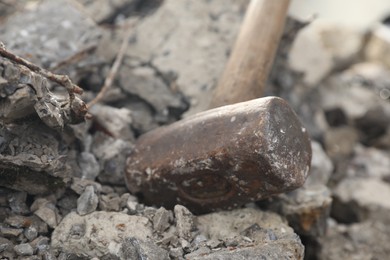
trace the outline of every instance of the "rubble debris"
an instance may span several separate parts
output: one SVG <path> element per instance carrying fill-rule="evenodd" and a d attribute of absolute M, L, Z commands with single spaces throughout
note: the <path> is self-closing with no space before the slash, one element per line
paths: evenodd
<path fill-rule="evenodd" d="M 294 259 L 303 259 L 303 246 L 299 238 L 293 231 L 279 216 L 274 213 L 264 212 L 257 209 L 246 208 L 230 211 L 223 211 L 200 216 L 197 217 L 197 225 L 201 233 L 212 239 L 219 239 L 225 241 L 229 238 L 235 238 L 236 244 L 226 248 L 223 247 L 219 250 L 189 258 L 187 259 L 222 259 L 233 258 L 231 259 L 257 258 L 265 256 L 275 259 L 289 258 Z"/>
<path fill-rule="evenodd" d="M 96 210 L 96 209 L 98 205 L 98 198 L 96 194 L 93 186 L 89 185 L 85 189 L 77 201 L 77 213 L 82 216 L 90 213 Z"/>
<path fill-rule="evenodd" d="M 152 235 L 151 226 L 147 218 L 140 216 L 130 216 L 124 213 L 112 212 L 94 212 L 84 216 L 79 216 L 76 212 L 71 212 L 66 216 L 52 234 L 51 246 L 56 249 L 60 249 L 62 252 L 73 253 L 78 256 L 99 257 L 99 258 L 109 254 L 118 255 L 122 244 L 128 236 L 144 241 L 147 241 Z"/>
<path fill-rule="evenodd" d="M 371 259 L 387 259 L 390 253 L 388 242 L 390 238 L 390 232 L 389 225 L 376 221 L 365 221 L 363 222 L 345 226 L 345 225 L 335 223 L 333 227 L 329 229 L 327 236 L 322 237 L 319 241 L 320 245 L 316 254 L 316 258 L 326 260 L 339 259 L 354 259 L 358 260 Z"/>
<path fill-rule="evenodd" d="M 373 178 L 352 177 L 350 178 L 346 178 L 340 182 L 338 186 L 334 190 L 334 201 L 332 205 L 332 217 L 341 223 L 347 223 L 362 222 L 368 219 L 373 220 L 379 220 L 383 222 L 387 222 L 390 209 L 390 204 L 388 198 L 390 195 L 390 185 L 382 180 L 381 179 Z"/>
<path fill-rule="evenodd" d="M 384 65 L 388 68 L 390 68 L 390 58 L 389 54 L 390 48 L 390 27 L 382 24 L 378 24 L 372 31 L 367 43 L 364 49 L 364 54 L 369 61 L 373 61 L 377 63 L 380 63 Z"/>
<path fill-rule="evenodd" d="M 46 0 L 30 9 L 26 9 L 11 16 L 2 26 L 0 30 L 4 44 L 16 54 L 28 59 L 32 62 L 47 69 L 53 67 L 84 49 L 91 46 L 97 46 L 102 32 L 90 18 L 85 15 L 80 5 L 71 0 Z M 78 70 L 68 68 L 62 71 L 63 74 L 68 74 L 75 82 L 80 77 L 74 72 L 80 72 L 86 69 L 94 63 L 93 58 L 94 55 L 86 55 L 90 58 L 72 65 Z"/>

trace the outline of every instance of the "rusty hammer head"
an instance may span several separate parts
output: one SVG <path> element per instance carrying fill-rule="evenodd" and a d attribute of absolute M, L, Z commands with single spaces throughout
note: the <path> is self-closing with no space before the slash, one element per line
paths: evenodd
<path fill-rule="evenodd" d="M 240 206 L 246 203 L 295 189 L 303 184 L 308 174 L 311 160 L 311 147 L 309 138 L 306 131 L 291 108 L 283 99 L 275 97 L 267 97 L 217 108 L 206 111 L 164 127 L 158 128 L 141 136 L 137 141 L 134 150 L 128 159 L 125 178 L 127 186 L 132 193 L 141 193 L 146 203 L 161 205 L 170 208 L 177 204 L 183 204 L 196 213 L 200 213 L 222 209 L 227 209 Z"/>

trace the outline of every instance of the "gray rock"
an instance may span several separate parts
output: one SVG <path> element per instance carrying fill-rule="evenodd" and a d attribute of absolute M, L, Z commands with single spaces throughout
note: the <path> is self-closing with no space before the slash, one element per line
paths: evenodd
<path fill-rule="evenodd" d="M 96 194 L 93 186 L 87 186 L 77 201 L 77 213 L 80 215 L 85 215 L 95 211 L 98 205 L 99 200 L 97 195 Z"/>
<path fill-rule="evenodd" d="M 30 241 L 34 240 L 38 235 L 38 230 L 33 226 L 31 226 L 29 227 L 24 230 L 24 234 L 26 238 Z"/>
<path fill-rule="evenodd" d="M 106 1 L 101 1 L 77 0 L 85 6 L 85 11 L 90 15 L 88 16 L 92 18 L 98 23 L 105 23 L 110 22 L 115 17 L 123 15 L 129 15 L 130 12 L 134 12 L 136 10 L 133 10 L 139 2 L 139 0 L 117 0 L 108 2 Z"/>
<path fill-rule="evenodd" d="M 8 48 L 12 50 L 17 54 L 27 58 L 33 63 L 41 65 L 46 68 L 51 67 L 72 56 L 91 45 L 96 45 L 101 34 L 100 30 L 92 20 L 82 11 L 76 6 L 65 0 L 58 0 L 54 1 L 44 1 L 32 8 L 26 9 L 12 16 L 2 27 L 2 39 Z M 82 67 L 82 63 L 80 60 L 77 65 Z M 60 10 L 57 6 L 61 6 Z"/>
<path fill-rule="evenodd" d="M 21 256 L 29 256 L 33 255 L 33 249 L 30 244 L 26 243 L 24 243 L 14 246 L 14 249 L 17 254 Z"/>
<path fill-rule="evenodd" d="M 230 0 L 204 1 L 196 1 L 191 4 L 191 9 L 185 1 L 167 0 L 156 10 L 154 14 L 143 19 L 142 23 L 137 24 L 134 30 L 134 41 L 130 43 L 127 53 L 130 57 L 135 57 L 144 62 L 151 62 L 153 66 L 169 83 L 165 88 L 178 89 L 190 98 L 191 107 L 188 114 L 206 110 L 209 104 L 211 95 L 208 95 L 219 77 L 226 63 L 227 57 L 226 53 L 231 49 L 243 15 L 242 11 L 248 2 L 247 0 L 239 1 Z M 178 98 L 170 99 L 176 103 L 166 104 L 168 96 L 164 96 L 164 100 L 156 100 L 159 104 L 172 105 L 178 103 Z M 132 82 L 126 78 L 129 89 Z M 176 79 L 170 75 L 178 75 Z"/>
<path fill-rule="evenodd" d="M 130 141 L 134 140 L 134 137 L 130 127 L 132 122 L 132 115 L 131 111 L 125 108 L 120 108 L 120 109 L 109 106 L 102 105 L 96 104 L 89 109 L 89 111 L 93 116 L 96 123 L 112 136 L 116 139 L 128 140 Z"/>
<path fill-rule="evenodd" d="M 8 202 L 9 206 L 14 213 L 24 215 L 30 213 L 30 211 L 26 204 L 27 193 L 25 192 L 14 192 L 8 194 Z"/>
<path fill-rule="evenodd" d="M 387 151 L 374 148 L 370 147 L 365 147 L 360 145 L 355 147 L 354 152 L 354 156 L 350 161 L 347 168 L 347 176 L 354 177 L 382 178 L 390 177 L 390 171 L 389 173 L 390 165 L 390 153 Z"/>
<path fill-rule="evenodd" d="M 123 185 L 123 171 L 127 158 L 133 147 L 131 143 L 127 141 L 120 139 L 115 139 L 104 134 L 95 134 L 93 142 L 92 151 L 93 153 L 99 161 L 101 171 L 98 179 L 100 182 L 107 183 Z"/>
<path fill-rule="evenodd" d="M 181 205 L 176 205 L 174 208 L 174 213 L 176 220 L 176 227 L 178 234 L 179 237 L 187 240 L 192 239 L 193 235 L 192 233 L 195 229 L 194 218 L 193 214 L 185 207 Z"/>
<path fill-rule="evenodd" d="M 208 254 L 191 257 L 191 259 L 260 259 L 264 257 L 268 259 L 303 259 L 304 252 L 304 248 L 299 238 L 287 224 L 277 215 L 273 213 L 265 212 L 252 208 L 244 208 L 231 211 L 225 211 L 198 216 L 197 221 L 200 232 L 211 239 L 220 240 L 232 245 L 232 247 L 226 248 L 222 248 L 217 251 L 213 251 Z M 229 242 L 229 240 L 235 243 Z"/>
<path fill-rule="evenodd" d="M 304 186 L 321 185 L 326 185 L 328 182 L 333 170 L 333 163 L 324 151 L 319 143 L 312 141 L 312 159 L 310 173 L 304 185 Z"/>
<path fill-rule="evenodd" d="M 3 237 L 0 237 L 0 253 L 4 252 L 5 251 L 11 251 L 11 250 L 13 247 L 13 243 L 9 240 Z"/>
<path fill-rule="evenodd" d="M 100 166 L 98 162 L 93 154 L 88 152 L 82 152 L 79 157 L 78 162 L 80 168 L 82 172 L 82 179 L 95 180 L 95 178 L 99 175 L 100 171 Z"/>
<path fill-rule="evenodd" d="M 100 193 L 102 189 L 102 188 L 101 184 L 91 180 L 77 178 L 73 178 L 73 180 L 70 188 L 78 194 L 81 195 L 85 190 L 87 186 L 93 186 L 95 191 L 98 193 Z"/>
<path fill-rule="evenodd" d="M 163 232 L 170 227 L 170 223 L 173 219 L 173 215 L 171 211 L 169 211 L 162 207 L 160 207 L 156 212 L 153 218 L 153 227 L 157 232 L 161 234 Z"/>
<path fill-rule="evenodd" d="M 152 231 L 150 223 L 147 218 L 139 216 L 131 216 L 126 214 L 113 212 L 95 212 L 81 217 L 77 213 L 73 212 L 66 216 L 54 231 L 52 237 L 51 246 L 55 249 L 61 250 L 63 252 L 71 252 L 79 256 L 97 257 L 101 257 L 108 254 L 117 255 L 119 254 L 122 243 L 127 237 L 131 236 L 145 242 L 152 235 Z"/>
<path fill-rule="evenodd" d="M 58 210 L 53 203 L 46 203 L 41 206 L 35 211 L 34 210 L 34 214 L 44 221 L 44 222 L 52 228 L 54 228 L 57 226 L 61 219 L 61 217 L 59 214 Z"/>
<path fill-rule="evenodd" d="M 368 60 L 383 64 L 390 68 L 390 64 L 389 60 L 390 58 L 389 54 L 390 48 L 390 39 L 389 41 L 390 34 L 390 30 L 388 26 L 384 25 L 378 24 L 372 31 L 369 38 L 364 50 L 365 55 Z"/>
<path fill-rule="evenodd" d="M 342 127 L 333 128 L 329 129 L 325 134 L 324 138 L 325 148 L 326 152 L 330 158 L 335 159 L 345 158 L 351 155 L 355 146 L 358 141 L 358 134 L 355 128 L 346 126 Z"/>
<path fill-rule="evenodd" d="M 99 203 L 99 207 L 101 210 L 108 211 L 119 211 L 120 209 L 121 200 L 117 193 L 111 193 L 107 195 L 101 195 L 100 198 Z"/>
<path fill-rule="evenodd" d="M 15 238 L 19 236 L 23 231 L 23 229 L 19 228 L 11 228 L 6 226 L 0 225 L 0 233 L 1 237 L 10 238 Z"/>
<path fill-rule="evenodd" d="M 0 172 L 0 186 L 8 187 L 12 189 L 26 192 L 34 195 L 51 193 L 65 186 L 69 181 L 71 172 L 67 167 L 62 152 L 64 151 L 59 151 L 60 145 L 57 133 L 37 120 L 38 121 L 28 122 L 24 125 L 14 124 L 6 128 L 13 133 L 12 137 L 9 141 L 8 151 L 0 154 L 0 163 L 1 167 L 8 170 Z"/>
<path fill-rule="evenodd" d="M 169 252 L 169 257 L 170 255 L 171 259 L 184 259 L 183 256 L 184 253 L 182 248 L 178 247 L 176 248 L 171 248 Z"/>
<path fill-rule="evenodd" d="M 356 58 L 363 44 L 364 38 L 364 34 L 358 30 L 344 26 L 322 23 L 314 21 L 301 31 L 294 43 L 291 51 L 289 60 L 293 69 L 304 73 L 304 82 L 311 87 L 317 84 L 334 69 L 345 66 L 352 63 Z"/>
<path fill-rule="evenodd" d="M 325 236 L 319 239 L 320 246 L 317 251 L 316 254 L 317 259 L 327 260 L 340 259 L 352 259 L 356 260 L 377 259 L 387 259 L 390 253 L 390 249 L 387 242 L 390 240 L 390 230 L 389 225 L 376 221 L 364 221 L 366 222 L 352 224 L 347 226 L 341 225 L 336 225 L 329 229 L 327 236 Z"/>
<path fill-rule="evenodd" d="M 390 206 L 390 202 L 388 199 L 390 195 L 390 185 L 380 179 L 372 178 L 367 178 L 351 177 L 343 180 L 334 190 L 334 201 L 332 205 L 332 217 L 343 223 L 361 222 L 367 219 L 373 219 L 382 221 L 386 223 L 389 222 Z"/>
<path fill-rule="evenodd" d="M 166 260 L 170 259 L 167 251 L 159 247 L 152 243 L 148 242 L 144 242 L 141 240 L 134 237 L 127 237 L 123 242 L 121 246 L 120 252 L 118 256 L 122 259 L 135 259 L 162 260 Z"/>

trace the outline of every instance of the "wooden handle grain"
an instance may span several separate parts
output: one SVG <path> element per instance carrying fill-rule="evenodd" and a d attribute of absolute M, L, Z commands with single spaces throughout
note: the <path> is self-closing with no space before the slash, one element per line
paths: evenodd
<path fill-rule="evenodd" d="M 252 0 L 249 5 L 244 19 L 237 39 L 229 60 L 214 92 L 210 107 L 212 108 L 249 100 L 262 96 L 265 83 L 272 64 L 283 29 L 286 16 L 290 0 Z"/>

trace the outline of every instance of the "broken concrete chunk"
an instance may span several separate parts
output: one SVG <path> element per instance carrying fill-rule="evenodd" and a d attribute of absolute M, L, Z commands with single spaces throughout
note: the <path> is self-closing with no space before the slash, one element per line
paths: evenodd
<path fill-rule="evenodd" d="M 321 237 L 319 241 L 320 246 L 316 253 L 317 259 L 329 260 L 340 259 L 353 259 L 357 260 L 376 259 L 387 259 L 390 253 L 388 242 L 390 239 L 390 229 L 388 224 L 381 223 L 377 221 L 368 221 L 370 220 L 361 223 L 357 223 L 345 226 L 346 225 L 336 225 L 329 230 L 327 236 Z"/>
<path fill-rule="evenodd" d="M 220 0 L 216 1 L 193 1 L 190 9 L 186 2 L 171 0 L 165 0 L 153 15 L 145 17 L 142 22 L 137 24 L 134 31 L 134 41 L 130 42 L 127 54 L 131 57 L 136 57 L 146 63 L 151 62 L 172 86 L 176 86 L 185 96 L 190 98 L 191 107 L 188 113 L 193 114 L 207 109 L 211 96 L 207 95 L 217 80 L 228 58 L 226 54 L 230 50 L 236 36 L 243 15 L 242 11 L 249 1 Z M 168 75 L 179 75 L 174 78 Z"/>
<path fill-rule="evenodd" d="M 169 211 L 162 207 L 160 207 L 156 212 L 153 218 L 153 228 L 159 233 L 161 233 L 170 227 L 170 223 L 173 219 L 173 216 L 171 211 Z"/>
<path fill-rule="evenodd" d="M 32 62 L 47 68 L 57 65 L 62 61 L 74 55 L 80 51 L 90 46 L 97 45 L 101 32 L 94 22 L 71 0 L 47 0 L 39 3 L 29 10 L 27 9 L 12 16 L 3 25 L 1 30 L 2 40 L 8 48 L 20 56 L 28 58 Z M 78 66 L 82 65 L 79 62 Z"/>
<path fill-rule="evenodd" d="M 91 147 L 92 152 L 96 157 L 98 159 L 101 171 L 98 177 L 98 181 L 105 183 L 116 184 L 123 185 L 123 169 L 128 156 L 132 150 L 134 146 L 130 142 L 120 139 L 116 139 L 109 136 L 105 134 L 99 132 L 94 135 L 93 144 L 92 149 Z"/>
<path fill-rule="evenodd" d="M 137 259 L 158 260 L 169 260 L 169 255 L 167 251 L 150 242 L 145 242 L 141 240 L 134 237 L 129 237 L 124 240 L 121 246 L 120 253 L 117 255 L 122 259 Z"/>
<path fill-rule="evenodd" d="M 116 139 L 133 140 L 134 138 L 133 134 L 131 130 L 130 126 L 132 122 L 132 116 L 131 111 L 125 108 L 120 108 L 120 109 L 109 106 L 102 105 L 96 104 L 89 109 L 89 113 L 93 115 L 94 119 L 99 126 L 103 128 L 103 131 L 106 131 L 108 134 Z"/>
<path fill-rule="evenodd" d="M 363 43 L 364 37 L 363 33 L 354 29 L 341 26 L 317 22 L 313 22 L 299 32 L 297 37 L 293 44 L 290 55 L 289 61 L 292 69 L 304 73 L 304 82 L 310 86 L 315 86 L 334 69 L 345 66 L 354 61 L 359 53 Z"/>
<path fill-rule="evenodd" d="M 5 131 L 12 133 L 12 135 L 2 135 L 7 137 L 8 147 L 0 155 L 0 185 L 32 194 L 40 194 L 52 192 L 66 185 L 70 180 L 70 170 L 66 164 L 66 159 L 63 155 L 64 151 L 60 151 L 60 141 L 58 141 L 58 134 L 48 127 L 39 122 L 35 122 L 31 124 L 19 125 L 14 125 L 0 129 L 0 136 Z"/>
<path fill-rule="evenodd" d="M 84 216 L 80 216 L 76 213 L 72 212 L 65 217 L 54 231 L 52 237 L 51 246 L 55 249 L 59 249 L 63 252 L 73 253 L 78 256 L 99 257 L 99 258 L 110 254 L 119 256 L 122 244 L 128 236 L 146 242 L 152 235 L 152 231 L 150 223 L 147 218 L 139 216 L 131 216 L 123 213 L 111 212 L 94 212 Z"/>
<path fill-rule="evenodd" d="M 266 212 L 251 208 L 245 208 L 231 211 L 225 211 L 199 216 L 197 218 L 197 225 L 201 233 L 212 239 L 219 239 L 223 241 L 230 239 L 235 240 L 235 246 L 227 247 L 217 251 L 199 255 L 190 259 L 246 259 L 250 258 L 257 259 L 262 256 L 274 259 L 281 259 L 285 258 L 292 259 L 303 259 L 304 252 L 304 248 L 299 238 L 287 224 L 277 214 Z"/>
<path fill-rule="evenodd" d="M 195 228 L 194 221 L 194 217 L 192 213 L 185 207 L 181 205 L 176 205 L 174 208 L 174 213 L 176 220 L 176 227 L 179 237 L 187 240 L 191 240 L 192 238 L 192 230 L 193 232 Z"/>
<path fill-rule="evenodd" d="M 96 210 L 99 201 L 93 186 L 87 186 L 77 201 L 77 213 L 82 216 L 90 213 Z"/>
<path fill-rule="evenodd" d="M 152 68 L 146 67 L 139 67 L 134 69 L 128 68 L 125 63 L 119 72 L 119 82 L 121 88 L 126 92 L 141 98 L 147 102 L 150 106 L 154 107 L 157 113 L 161 116 L 168 116 L 170 108 L 185 111 L 187 106 L 180 95 L 171 90 L 156 73 Z"/>
<path fill-rule="evenodd" d="M 332 217 L 342 223 L 350 223 L 363 221 L 367 219 L 373 219 L 386 222 L 390 213 L 390 202 L 388 199 L 390 196 L 390 185 L 380 179 L 372 178 L 351 177 L 343 180 L 334 190 L 334 201 L 332 205 Z"/>
<path fill-rule="evenodd" d="M 372 31 L 364 50 L 365 55 L 368 60 L 381 63 L 389 68 L 390 68 L 390 30 L 389 26 L 383 25 L 378 24 Z"/>

